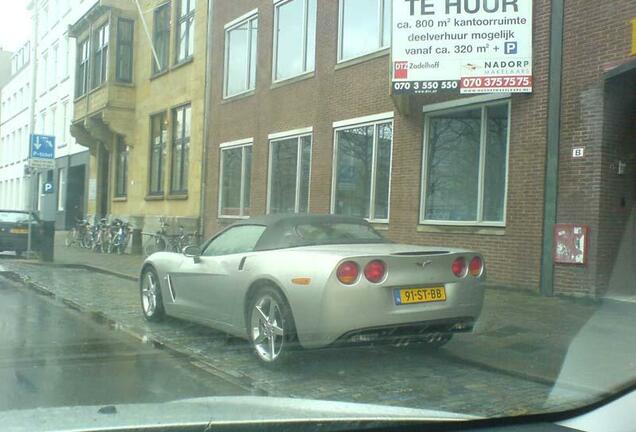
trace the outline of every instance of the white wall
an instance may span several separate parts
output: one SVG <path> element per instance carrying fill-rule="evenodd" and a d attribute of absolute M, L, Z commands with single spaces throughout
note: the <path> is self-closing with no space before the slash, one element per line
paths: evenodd
<path fill-rule="evenodd" d="M 73 113 L 75 58 L 75 40 L 68 37 L 68 27 L 85 14 L 97 1 L 93 0 L 39 0 L 39 15 L 38 26 L 34 30 L 37 40 L 38 59 L 36 75 L 37 85 L 35 108 L 36 121 L 35 128 L 36 133 L 56 136 L 56 157 L 61 157 L 86 151 L 86 148 L 76 143 L 69 131 Z M 44 125 L 41 119 L 45 118 Z"/>
<path fill-rule="evenodd" d="M 26 194 L 24 172 L 27 156 L 30 125 L 31 87 L 32 64 L 30 61 L 26 66 L 22 67 L 12 76 L 10 80 L 0 91 L 0 98 L 2 107 L 0 111 L 0 208 L 9 209 L 26 209 Z"/>

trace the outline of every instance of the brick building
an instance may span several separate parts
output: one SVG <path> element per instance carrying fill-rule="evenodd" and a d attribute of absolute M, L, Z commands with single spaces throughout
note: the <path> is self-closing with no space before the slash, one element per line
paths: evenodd
<path fill-rule="evenodd" d="M 235 0 L 214 3 L 212 31 L 211 112 L 206 158 L 205 231 L 211 233 L 241 217 L 278 211 L 356 214 L 366 218 L 393 240 L 426 245 L 444 245 L 479 249 L 486 255 L 490 283 L 518 288 L 599 296 L 607 291 L 622 240 L 627 251 L 634 241 L 626 228 L 634 206 L 636 179 L 635 104 L 636 74 L 631 20 L 636 17 L 636 2 L 621 0 L 610 5 L 582 0 L 569 2 L 534 0 L 533 27 L 533 64 L 534 88 L 532 94 L 491 94 L 461 97 L 442 94 L 406 97 L 391 97 L 391 77 L 389 0 L 369 0 L 370 9 L 352 13 L 350 0 Z M 588 259 L 585 265 L 555 264 L 552 258 L 552 230 L 555 222 L 589 225 Z M 463 122 L 465 127 L 445 147 L 431 137 L 441 128 Z M 573 147 L 584 147 L 583 158 L 572 158 Z M 551 114 L 549 99 L 562 91 Z M 462 138 L 470 129 L 478 138 Z M 459 159 L 456 154 L 468 152 L 474 155 Z M 551 202 L 550 190 L 557 193 L 555 202 Z"/>
<path fill-rule="evenodd" d="M 365 217 L 394 241 L 475 248 L 483 252 L 488 262 L 490 283 L 522 289 L 601 295 L 605 291 L 634 202 L 635 172 L 633 51 L 631 21 L 636 15 L 636 2 L 620 0 L 608 5 L 590 0 L 569 1 L 561 15 L 562 1 L 534 0 L 533 29 L 533 94 L 492 94 L 459 97 L 445 94 L 405 97 L 391 97 L 390 0 L 368 0 L 374 5 L 363 12 L 349 10 L 357 3 L 350 0 L 237 0 L 214 2 L 210 40 L 213 45 L 210 74 L 211 120 L 206 150 L 205 231 L 209 234 L 239 218 L 270 212 L 346 213 Z M 552 257 L 552 229 L 555 222 L 588 225 L 590 239 L 587 265 L 554 264 Z M 572 147 L 584 147 L 584 158 L 572 159 Z M 562 88 L 556 113 L 548 109 Z M 549 71 L 563 61 L 563 69 Z M 556 73 L 564 83 L 557 87 Z"/>

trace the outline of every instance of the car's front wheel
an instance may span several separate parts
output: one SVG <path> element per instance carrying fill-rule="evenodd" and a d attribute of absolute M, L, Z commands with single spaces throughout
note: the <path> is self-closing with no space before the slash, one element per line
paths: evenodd
<path fill-rule="evenodd" d="M 272 287 L 266 287 L 261 289 L 253 296 L 248 306 L 248 336 L 257 357 L 263 362 L 270 365 L 279 364 L 289 357 L 291 351 L 295 348 L 296 334 L 291 308 L 279 291 Z"/>
<path fill-rule="evenodd" d="M 165 314 L 158 277 L 155 271 L 152 268 L 148 268 L 143 271 L 140 281 L 140 290 L 142 310 L 144 315 L 144 318 L 149 321 L 159 321 L 164 318 Z"/>

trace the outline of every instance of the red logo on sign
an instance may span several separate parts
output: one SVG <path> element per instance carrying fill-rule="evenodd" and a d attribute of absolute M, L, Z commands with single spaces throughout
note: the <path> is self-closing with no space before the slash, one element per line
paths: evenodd
<path fill-rule="evenodd" d="M 406 61 L 398 61 L 394 62 L 394 79 L 408 79 L 408 62 Z"/>

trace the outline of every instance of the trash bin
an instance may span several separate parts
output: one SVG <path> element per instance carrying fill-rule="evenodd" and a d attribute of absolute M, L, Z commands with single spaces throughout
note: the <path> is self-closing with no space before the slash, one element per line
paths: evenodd
<path fill-rule="evenodd" d="M 137 228 L 135 228 L 132 232 L 132 237 L 131 254 L 134 255 L 141 255 L 143 250 L 142 245 L 142 230 Z"/>
<path fill-rule="evenodd" d="M 54 262 L 54 250 L 55 228 L 55 222 L 51 221 L 43 221 L 39 235 L 34 235 L 34 249 L 39 253 L 41 261 L 48 262 Z"/>

